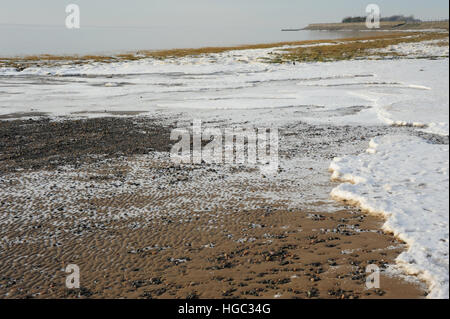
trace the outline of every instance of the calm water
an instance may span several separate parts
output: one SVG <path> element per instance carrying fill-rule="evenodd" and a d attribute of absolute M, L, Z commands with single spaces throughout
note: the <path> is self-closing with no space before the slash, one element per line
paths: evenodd
<path fill-rule="evenodd" d="M 140 28 L 87 27 L 75 30 L 69 30 L 63 27 L 25 26 L 0 25 L 0 56 L 10 56 L 40 54 L 85 54 L 116 53 L 151 49 L 188 48 L 206 46 L 220 46 L 304 40 L 315 39 L 330 39 L 358 35 L 354 32 L 331 32 L 311 31 L 283 32 L 279 29 L 243 28 L 215 28 L 210 26 L 203 28 L 156 27 Z"/>

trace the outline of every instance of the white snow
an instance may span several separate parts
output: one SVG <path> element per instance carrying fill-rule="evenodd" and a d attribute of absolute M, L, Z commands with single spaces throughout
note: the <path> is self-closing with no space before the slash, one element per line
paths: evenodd
<path fill-rule="evenodd" d="M 161 61 L 152 59 L 106 64 L 94 63 L 86 65 L 62 66 L 43 68 L 30 68 L 20 72 L 6 68 L 0 70 L 0 115 L 19 112 L 43 112 L 55 116 L 91 117 L 104 115 L 108 111 L 175 112 L 185 112 L 202 115 L 205 111 L 261 109 L 258 119 L 275 120 L 272 110 L 284 109 L 280 119 L 302 120 L 314 124 L 342 124 L 369 125 L 378 124 L 418 126 L 431 133 L 448 135 L 448 84 L 449 75 L 448 58 L 436 60 L 414 59 L 371 61 L 346 61 L 330 63 L 270 64 L 262 62 L 260 58 L 269 56 L 278 49 L 261 49 L 229 52 Z M 430 45 L 421 48 L 435 48 Z"/>
<path fill-rule="evenodd" d="M 369 212 L 383 215 L 386 219 L 383 229 L 391 232 L 408 244 L 408 249 L 397 258 L 398 266 L 409 274 L 416 275 L 429 283 L 430 291 L 429 298 L 449 298 L 449 175 L 449 145 L 432 145 L 419 138 L 410 136 L 385 136 L 371 140 L 369 148 L 365 154 L 334 159 L 329 169 L 333 172 L 332 178 L 344 182 L 333 190 L 331 194 L 336 199 L 354 202 Z"/>
<path fill-rule="evenodd" d="M 448 40 L 429 40 L 431 41 L 416 42 L 406 43 L 402 43 L 395 45 L 391 45 L 384 49 L 372 50 L 372 52 L 379 52 L 384 53 L 399 54 L 407 56 L 410 58 L 431 57 L 449 57 L 449 51 Z"/>

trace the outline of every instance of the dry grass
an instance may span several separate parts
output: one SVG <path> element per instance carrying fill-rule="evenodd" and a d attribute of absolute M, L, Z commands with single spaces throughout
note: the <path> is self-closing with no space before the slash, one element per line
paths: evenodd
<path fill-rule="evenodd" d="M 31 67 L 51 66 L 69 64 L 85 64 L 94 62 L 101 63 L 108 63 L 124 61 L 132 61 L 149 58 L 160 59 L 177 58 L 189 56 L 193 57 L 223 52 L 243 50 L 276 48 L 284 46 L 294 46 L 309 45 L 325 43 L 333 43 L 336 45 L 328 46 L 319 46 L 315 47 L 290 49 L 281 54 L 275 54 L 273 59 L 266 61 L 274 63 L 289 61 L 323 61 L 349 59 L 363 56 L 367 49 L 385 48 L 389 45 L 408 42 L 416 42 L 428 40 L 448 38 L 448 33 L 444 33 L 394 32 L 390 33 L 382 32 L 372 32 L 365 37 L 353 38 L 346 38 L 335 40 L 312 40 L 236 46 L 224 47 L 212 47 L 150 51 L 139 51 L 135 53 L 120 54 L 112 56 L 90 55 L 78 56 L 37 55 L 33 56 L 6 58 L 0 58 L 0 67 L 11 67 L 21 70 Z M 371 42 L 363 42 L 369 40 Z"/>
<path fill-rule="evenodd" d="M 365 58 L 372 56 L 399 55 L 394 53 L 375 53 L 370 50 L 377 49 L 382 49 L 392 45 L 396 45 L 402 43 L 409 43 L 433 40 L 439 40 L 448 39 L 448 33 L 409 33 L 393 35 L 377 36 L 370 38 L 359 38 L 340 40 L 333 40 L 328 42 L 336 44 L 334 45 L 307 47 L 301 47 L 285 49 L 283 53 L 276 54 L 268 62 L 276 63 L 291 62 L 323 62 Z M 449 43 L 444 41 L 447 45 Z"/>
<path fill-rule="evenodd" d="M 155 51 L 140 51 L 139 54 L 143 54 L 147 57 L 160 58 L 173 58 L 189 56 L 197 56 L 207 54 L 221 53 L 231 51 L 258 49 L 264 49 L 275 48 L 285 46 L 294 46 L 316 44 L 334 42 L 331 40 L 304 40 L 302 41 L 281 42 L 264 44 L 246 45 L 239 46 L 219 47 L 210 47 L 183 49 L 178 49 Z M 407 36 L 412 33 L 394 33 L 392 34 L 384 32 L 375 32 L 361 39 L 369 39 L 391 37 Z M 337 41 L 348 41 L 355 40 L 358 38 L 344 38 Z"/>
<path fill-rule="evenodd" d="M 434 46 L 441 47 L 449 46 L 449 42 L 448 40 L 446 41 L 442 41 L 435 43 L 431 44 Z"/>

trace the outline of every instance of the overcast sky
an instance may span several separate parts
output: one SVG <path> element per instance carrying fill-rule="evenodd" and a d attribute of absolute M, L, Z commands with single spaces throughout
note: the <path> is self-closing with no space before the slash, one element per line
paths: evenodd
<path fill-rule="evenodd" d="M 239 26 L 291 27 L 302 26 L 315 22 L 332 22 L 339 21 L 346 16 L 365 15 L 365 7 L 370 3 L 375 3 L 379 5 L 383 16 L 397 14 L 414 15 L 419 18 L 429 19 L 440 18 L 448 18 L 449 0 L 376 0 L 372 1 L 350 0 L 203 0 L 54 0 L 0 0 L 0 24 L 59 25 L 64 24 L 66 14 L 64 9 L 67 4 L 74 3 L 80 5 L 82 26 L 115 26 L 119 27 L 128 26 L 202 26 L 206 27 L 211 24 L 216 27 Z"/>

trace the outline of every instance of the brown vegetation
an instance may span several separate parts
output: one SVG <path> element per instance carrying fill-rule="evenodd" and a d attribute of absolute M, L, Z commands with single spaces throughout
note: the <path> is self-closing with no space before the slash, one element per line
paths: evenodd
<path fill-rule="evenodd" d="M 284 49 L 282 53 L 276 54 L 269 62 L 275 63 L 290 62 L 294 61 L 301 62 L 322 62 L 363 58 L 370 56 L 377 57 L 382 57 L 386 55 L 399 55 L 395 53 L 384 53 L 371 51 L 375 49 L 382 49 L 392 45 L 396 45 L 402 43 L 409 43 L 433 40 L 441 40 L 448 39 L 448 33 L 427 33 L 413 33 L 393 34 L 370 37 L 326 41 L 335 45 L 329 45 L 306 47 L 300 47 Z M 444 42 L 448 45 L 448 41 Z"/>
<path fill-rule="evenodd" d="M 159 59 L 176 58 L 191 56 L 193 57 L 230 51 L 256 49 L 278 48 L 284 46 L 298 46 L 311 45 L 325 43 L 333 43 L 337 45 L 289 49 L 284 54 L 276 54 L 274 59 L 266 61 L 274 63 L 288 61 L 322 61 L 348 59 L 360 57 L 365 55 L 368 49 L 377 49 L 386 47 L 395 44 L 409 42 L 418 42 L 427 40 L 448 38 L 448 33 L 438 32 L 389 32 L 391 33 L 373 31 L 364 37 L 352 38 L 346 38 L 335 40 L 312 40 L 249 45 L 222 47 L 208 47 L 198 48 L 176 49 L 152 51 L 147 50 L 110 56 L 93 55 L 77 56 L 39 55 L 22 57 L 0 58 L 0 67 L 13 67 L 20 71 L 30 67 L 52 66 L 56 65 L 73 64 L 85 64 L 94 62 L 103 63 L 108 63 L 124 61 L 131 61 L 149 58 Z"/>

